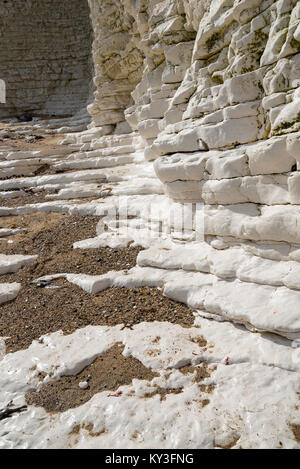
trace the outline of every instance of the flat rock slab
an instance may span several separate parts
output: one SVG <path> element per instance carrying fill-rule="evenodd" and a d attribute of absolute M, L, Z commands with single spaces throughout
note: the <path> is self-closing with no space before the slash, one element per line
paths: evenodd
<path fill-rule="evenodd" d="M 2 283 L 4 284 L 0 284 L 0 305 L 9 301 L 11 301 L 16 298 L 20 290 L 21 286 L 21 284 L 17 283 Z"/>
<path fill-rule="evenodd" d="M 38 257 L 37 255 L 32 256 L 16 255 L 8 255 L 0 254 L 0 275 L 5 275 L 5 274 L 18 272 L 22 267 L 31 263 L 35 261 Z"/>
<path fill-rule="evenodd" d="M 14 417 L 3 419 L 0 423 L 0 448 L 133 448 L 155 447 L 160 448 L 299 448 L 296 438 L 299 421 L 299 356 L 297 349 L 287 348 L 284 340 L 276 342 L 269 338 L 251 334 L 228 323 L 218 323 L 198 318 L 196 327 L 188 329 L 160 322 L 138 324 L 132 330 L 119 327 L 87 327 L 67 336 L 60 332 L 45 336 L 39 342 L 35 342 L 26 350 L 6 355 L 0 363 L 0 396 L 3 407 L 16 409 Z M 130 384 L 125 382 L 117 389 L 101 390 L 81 406 L 50 414 L 42 407 L 35 407 L 25 401 L 26 394 L 47 385 L 50 393 L 54 389 L 60 392 L 56 395 L 63 399 L 62 389 L 66 380 L 70 380 L 71 387 L 77 375 L 86 369 L 90 374 L 90 387 L 95 377 L 90 366 L 117 344 L 123 344 L 122 363 L 135 359 L 156 377 L 137 374 Z M 197 371 L 201 370 L 203 362 L 207 362 L 206 371 L 197 381 Z M 101 371 L 109 376 L 117 370 L 108 368 Z M 80 391 L 84 400 L 85 393 L 90 392 L 88 388 Z"/>

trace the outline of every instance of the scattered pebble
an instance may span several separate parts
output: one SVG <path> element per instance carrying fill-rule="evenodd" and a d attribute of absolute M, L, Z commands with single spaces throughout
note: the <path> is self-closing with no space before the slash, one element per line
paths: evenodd
<path fill-rule="evenodd" d="M 83 390 L 84 390 L 88 389 L 89 385 L 87 381 L 84 381 L 79 383 L 79 388 Z"/>

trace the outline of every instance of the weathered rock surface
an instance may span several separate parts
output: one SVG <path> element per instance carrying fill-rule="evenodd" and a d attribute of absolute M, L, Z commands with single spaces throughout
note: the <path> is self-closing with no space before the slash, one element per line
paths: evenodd
<path fill-rule="evenodd" d="M 87 105 L 91 91 L 92 69 L 91 48 L 92 34 L 89 16 L 89 10 L 87 2 L 83 0 L 43 0 L 43 4 L 38 0 L 6 0 L 1 2 L 0 9 L 0 35 L 1 39 L 0 62 L 0 77 L 6 84 L 6 105 L 0 104 L 0 118 L 22 116 L 25 112 L 35 115 L 71 115 L 80 110 Z"/>
<path fill-rule="evenodd" d="M 134 244 L 144 246 L 133 269 L 99 275 L 84 275 L 73 272 L 55 272 L 45 280 L 63 277 L 92 295 L 110 288 L 151 286 L 160 288 L 166 296 L 189 305 L 195 312 L 195 328 L 186 329 L 165 323 L 144 323 L 131 329 L 88 327 L 66 337 L 58 333 L 43 337 L 43 343 L 34 342 L 27 350 L 4 356 L 0 363 L 1 391 L 4 405 L 24 406 L 26 392 L 41 387 L 32 366 L 46 375 L 45 382 L 57 377 L 76 374 L 118 341 L 125 345 L 124 355 L 138 358 L 144 365 L 159 371 L 160 376 L 146 385 L 136 380 L 117 397 L 101 393 L 82 406 L 51 418 L 43 410 L 32 407 L 4 422 L 0 432 L 0 447 L 173 447 L 234 448 L 299 447 L 299 436 L 300 246 L 300 114 L 300 4 L 295 0 L 139 0 L 89 0 L 94 35 L 93 54 L 96 92 L 93 104 L 87 106 L 93 121 L 85 131 L 85 116 L 70 120 L 29 123 L 22 127 L 26 132 L 40 126 L 50 131 L 66 134 L 60 146 L 51 151 L 13 151 L 10 147 L 0 149 L 0 200 L 17 198 L 21 190 L 47 193 L 43 202 L 0 207 L 0 216 L 15 216 L 43 211 L 98 216 L 99 220 L 95 236 L 75 243 L 74 249 L 109 247 L 116 249 Z M 198 365 L 205 362 L 213 369 L 204 385 L 214 387 L 212 394 L 199 401 L 199 391 L 195 383 L 177 372 L 184 365 Z M 164 402 L 151 396 L 151 405 L 142 397 L 155 386 L 184 389 L 181 393 L 170 395 Z M 188 337 L 197 330 L 213 348 L 195 347 Z M 48 174 L 35 174 L 36 169 L 46 163 L 52 171 Z M 16 296 L 21 286 L 10 283 L 9 291 Z M 91 423 L 94 429 L 91 436 L 84 428 Z M 161 339 L 160 347 L 152 346 L 159 335 Z"/>
<path fill-rule="evenodd" d="M 223 280 L 213 291 L 216 296 L 222 285 L 226 288 L 220 297 L 225 295 L 235 312 L 234 317 L 242 321 L 239 289 L 252 288 L 258 293 L 261 284 L 272 288 L 253 308 L 256 312 L 261 300 L 268 310 L 267 298 L 272 297 L 271 311 L 283 308 L 286 325 L 290 324 L 291 309 L 286 306 L 294 298 L 297 311 L 300 305 L 297 289 L 297 274 L 289 263 L 292 258 L 297 268 L 300 236 L 298 228 L 300 193 L 299 163 L 300 145 L 299 87 L 300 83 L 299 2 L 291 0 L 287 2 L 263 0 L 243 1 L 162 1 L 136 2 L 125 0 L 103 2 L 101 8 L 103 15 L 95 15 L 97 2 L 92 0 L 96 37 L 106 35 L 109 24 L 114 34 L 108 38 L 114 43 L 105 67 L 99 66 L 96 72 L 96 83 L 104 83 L 114 91 L 121 83 L 121 77 L 129 75 L 135 64 L 139 71 L 135 76 L 139 82 L 132 93 L 133 104 L 125 108 L 125 118 L 133 130 L 143 138 L 146 160 L 154 160 L 155 173 L 163 184 L 165 194 L 178 203 L 202 203 L 202 228 L 205 243 L 192 248 L 205 261 L 193 267 L 194 271 L 203 272 Z M 150 252 L 144 265 L 170 269 L 190 270 L 180 260 L 180 252 Z M 105 108 L 102 84 L 98 88 L 92 113 L 95 127 L 113 122 L 100 120 Z M 120 76 L 116 73 L 110 76 L 107 70 L 115 64 L 115 50 L 117 39 L 127 45 L 118 64 Z M 211 312 L 227 316 L 225 304 L 196 303 Z M 278 331 L 273 318 L 263 322 L 269 313 L 259 313 L 265 329 Z M 250 303 L 246 308 L 248 324 L 260 328 L 251 313 Z M 103 49 L 96 40 L 94 46 L 96 56 L 100 58 Z M 113 132 L 118 134 L 119 119 L 115 119 Z M 269 276 L 273 277 L 278 270 L 278 279 L 270 281 Z M 145 57 L 141 74 L 141 54 Z M 104 16 L 107 28 L 102 28 Z M 292 319 L 296 332 L 300 331 Z M 246 253 L 239 259 L 238 252 Z M 236 277 L 239 283 L 231 284 Z"/>

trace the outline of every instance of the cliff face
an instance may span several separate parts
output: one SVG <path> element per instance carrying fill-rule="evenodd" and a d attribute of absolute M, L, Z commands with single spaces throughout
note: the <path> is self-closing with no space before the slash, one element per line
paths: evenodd
<path fill-rule="evenodd" d="M 99 210 L 119 210 L 122 197 L 132 212 L 140 212 L 124 236 L 121 224 L 113 224 L 110 217 L 99 226 L 97 240 L 86 245 L 127 245 L 133 241 L 149 248 L 138 256 L 138 273 L 150 284 L 162 284 L 166 295 L 188 304 L 206 316 L 238 322 L 256 330 L 272 331 L 292 339 L 300 337 L 300 231 L 299 227 L 300 181 L 299 173 L 300 149 L 300 4 L 295 0 L 148 0 L 91 0 L 74 2 L 44 2 L 43 20 L 33 0 L 25 3 L 21 16 L 19 2 L 3 2 L 1 19 L 6 43 L 17 36 L 0 67 L 0 76 L 7 80 L 8 100 L 2 111 L 9 113 L 30 101 L 32 108 L 66 113 L 80 109 L 87 97 L 86 62 L 90 24 L 87 17 L 90 13 L 94 36 L 93 51 L 95 94 L 94 102 L 87 107 L 93 119 L 88 131 L 67 136 L 63 143 L 71 145 L 69 158 L 52 164 L 55 170 L 92 170 L 86 174 L 64 177 L 55 199 L 104 194 L 108 200 L 100 201 Z M 32 174 L 27 152 L 25 163 L 2 163 L 1 177 Z M 43 187 L 43 180 L 3 181 L 3 190 L 33 183 Z M 25 81 L 25 75 L 37 69 L 38 82 Z M 93 182 L 99 178 L 109 185 L 103 193 Z M 18 159 L 18 154 L 3 150 L 2 159 Z M 16 11 L 17 29 L 12 19 L 4 21 L 10 11 Z M 197 217 L 184 214 L 184 209 L 193 210 L 197 204 Z M 80 131 L 85 123 L 84 117 L 75 120 Z M 158 236 L 146 241 L 145 234 L 154 232 Z M 30 28 L 31 24 L 39 25 L 39 36 Z M 188 228 L 182 232 L 182 221 L 187 222 Z M 46 78 L 53 93 L 48 93 Z M 22 61 L 22 67 L 16 66 L 16 60 Z M 167 230 L 160 232 L 162 224 Z"/>
<path fill-rule="evenodd" d="M 1 40 L 0 61 L 0 78 L 6 82 L 7 104 L 0 106 L 0 117 L 17 116 L 27 111 L 35 114 L 52 115 L 70 115 L 86 106 L 91 89 L 92 71 L 91 49 L 92 33 L 90 21 L 88 3 L 84 0 L 43 0 L 41 5 L 41 0 L 3 0 L 0 4 L 0 36 Z"/>
<path fill-rule="evenodd" d="M 172 197 L 187 200 L 199 200 L 199 196 L 208 203 L 238 203 L 253 200 L 246 187 L 241 194 L 235 193 L 227 201 L 221 196 L 225 186 L 212 182 L 217 180 L 259 175 L 289 173 L 296 163 L 297 131 L 300 127 L 299 108 L 299 79 L 300 71 L 299 41 L 300 37 L 299 22 L 300 9 L 297 0 L 210 1 L 192 0 L 182 2 L 178 0 L 139 2 L 129 0 L 101 2 L 90 0 L 95 33 L 94 52 L 97 91 L 94 105 L 90 107 L 96 125 L 116 123 L 124 120 L 123 110 L 127 121 L 145 140 L 147 159 L 160 159 L 156 164 L 157 173 L 163 182 L 170 183 L 167 187 Z M 196 189 L 187 183 L 183 194 L 172 186 L 172 176 L 166 179 L 167 164 L 181 168 L 180 180 L 192 180 L 185 172 L 185 166 L 189 161 L 188 156 L 161 158 L 165 155 L 193 153 L 193 159 L 195 152 L 199 152 L 199 165 L 206 161 L 204 176 L 196 179 L 213 181 Z M 286 138 L 273 138 L 291 133 L 295 134 L 288 141 L 283 158 L 275 149 L 285 147 Z M 272 203 L 287 203 L 284 197 L 279 197 Z M 259 149 L 260 156 L 254 156 L 255 148 Z M 270 159 L 270 145 L 275 146 Z M 236 187 L 245 180 L 234 181 Z M 246 145 L 245 151 L 241 153 L 241 145 Z M 249 145 L 259 141 L 261 146 Z M 226 165 L 227 171 L 221 169 Z"/>
<path fill-rule="evenodd" d="M 0 218 L 1 222 L 0 287 L 0 372 L 0 448 L 300 448 L 300 206 L 300 108 L 300 3 L 295 0 L 64 0 L 33 0 L 21 1 L 3 0 L 0 6 L 2 29 L 12 48 L 0 50 L 0 77 L 8 82 L 8 99 L 3 114 L 10 115 L 28 105 L 49 114 L 52 109 L 74 113 L 86 103 L 87 85 L 81 74 L 66 88 L 64 78 L 42 68 L 43 63 L 84 71 L 89 13 L 94 35 L 93 51 L 95 92 L 94 102 L 88 106 L 92 122 L 87 126 L 86 111 L 69 118 L 35 120 L 22 124 L 15 119 L 0 123 Z M 35 42 L 36 57 L 31 56 L 32 35 L 26 24 L 43 22 L 36 4 L 44 4 L 44 28 Z M 36 68 L 35 94 L 26 90 L 29 83 L 15 59 L 22 50 L 24 70 Z M 51 48 L 59 18 L 61 54 Z M 22 29 L 22 47 L 10 40 Z M 6 21 L 8 11 L 16 11 L 16 20 Z M 54 85 L 48 94 L 45 77 Z M 49 414 L 44 409 L 60 409 Z"/>
<path fill-rule="evenodd" d="M 184 247 L 172 256 L 152 253 L 140 260 L 141 265 L 190 270 L 205 273 L 211 285 L 200 292 L 201 283 L 186 294 L 190 304 L 212 314 L 219 314 L 258 329 L 272 330 L 286 335 L 300 331 L 299 308 L 300 271 L 299 226 L 300 180 L 299 176 L 300 144 L 299 86 L 300 82 L 300 4 L 295 0 L 220 0 L 206 1 L 198 0 L 102 1 L 90 0 L 96 38 L 94 45 L 97 93 L 94 105 L 90 107 L 95 126 L 104 125 L 101 131 L 116 134 L 126 132 L 125 118 L 133 131 L 142 138 L 145 159 L 153 162 L 156 174 L 169 198 L 175 202 L 203 204 L 203 219 L 204 243 L 195 248 L 195 255 L 202 259 L 190 264 L 185 262 Z M 241 294 L 251 298 L 245 308 L 240 302 Z M 171 288 L 169 292 L 181 299 L 185 294 L 180 295 Z M 263 303 L 264 314 L 257 315 Z M 284 313 L 289 303 L 289 317 Z"/>
<path fill-rule="evenodd" d="M 117 124 L 125 121 L 124 112 L 133 102 L 131 94 L 142 78 L 144 57 L 142 51 L 138 49 L 134 36 L 137 27 L 133 17 L 128 14 L 124 2 L 114 1 L 116 0 L 100 2 L 96 0 L 89 0 L 94 32 L 93 57 L 95 66 L 95 84 L 97 88 L 93 105 L 89 106 L 89 111 L 93 117 L 96 126 Z M 108 126 L 107 130 L 108 134 L 112 128 Z M 129 127 L 125 126 L 128 132 Z"/>

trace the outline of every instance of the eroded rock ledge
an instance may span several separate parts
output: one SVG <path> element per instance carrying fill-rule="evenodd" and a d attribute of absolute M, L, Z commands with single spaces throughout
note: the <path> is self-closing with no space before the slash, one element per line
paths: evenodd
<path fill-rule="evenodd" d="M 203 243 L 197 243 L 185 256 L 183 248 L 173 252 L 157 251 L 157 246 L 139 262 L 144 267 L 157 267 L 161 269 L 200 272 L 203 276 L 196 281 L 197 301 L 194 293 L 177 293 L 172 289 L 174 295 L 210 313 L 224 316 L 258 329 L 273 330 L 280 333 L 300 333 L 300 327 L 296 325 L 300 300 L 297 286 L 300 236 L 299 225 L 300 180 L 299 176 L 300 142 L 299 86 L 300 82 L 300 5 L 296 0 L 206 1 L 197 0 L 139 1 L 103 1 L 90 0 L 95 35 L 94 56 L 97 88 L 94 104 L 88 108 L 94 119 L 90 129 L 95 135 L 122 134 L 129 132 L 128 125 L 140 139 L 146 161 L 153 162 L 156 175 L 163 185 L 165 194 L 176 203 L 203 203 L 203 221 L 195 228 L 204 230 Z M 252 291 L 255 299 L 253 305 L 240 306 L 238 299 L 245 290 Z M 95 140 L 89 149 L 96 149 L 104 145 Z M 186 261 L 188 255 L 192 256 L 195 262 Z M 108 141 L 110 137 L 103 136 L 101 142 Z M 296 316 L 291 320 L 294 306 Z M 208 289 L 209 277 L 213 286 Z M 280 316 L 282 323 L 275 326 Z M 224 296 L 230 301 L 225 305 Z"/>

